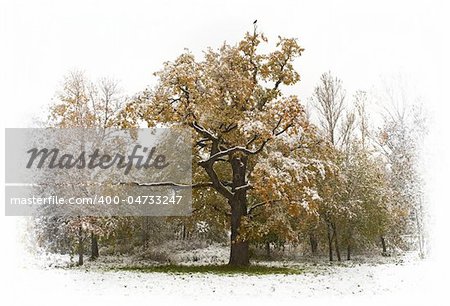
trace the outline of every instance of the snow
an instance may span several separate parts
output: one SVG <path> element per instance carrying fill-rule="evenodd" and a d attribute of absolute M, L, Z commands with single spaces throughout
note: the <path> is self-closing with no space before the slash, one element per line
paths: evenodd
<path fill-rule="evenodd" d="M 423 293 L 423 287 L 427 281 L 427 270 L 430 264 L 426 261 L 419 260 L 414 253 L 399 257 L 377 257 L 373 258 L 359 257 L 349 262 L 329 263 L 324 257 L 316 260 L 261 262 L 257 264 L 277 266 L 298 267 L 305 269 L 306 273 L 298 275 L 245 275 L 187 274 L 172 274 L 114 270 L 107 269 L 116 265 L 121 258 L 104 256 L 96 262 L 87 261 L 84 267 L 63 268 L 70 262 L 68 256 L 49 254 L 42 254 L 36 262 L 23 262 L 21 267 L 15 269 L 7 294 L 12 296 L 17 301 L 48 301 L 49 294 L 77 297 L 76 299 L 92 297 L 92 298 L 125 297 L 141 298 L 145 301 L 151 299 L 173 299 L 181 301 L 211 301 L 224 302 L 231 298 L 267 301 L 277 299 L 344 299 L 352 297 L 372 300 L 402 294 L 410 296 L 415 293 Z M 216 245 L 197 250 L 177 252 L 174 256 L 183 264 L 222 264 L 228 255 L 224 246 Z M 123 266 L 137 263 L 129 260 L 117 266 Z M 34 295 L 23 294 L 25 288 Z M 207 260 L 214 257 L 217 260 Z"/>
<path fill-rule="evenodd" d="M 295 266 L 304 268 L 306 273 L 298 275 L 257 275 L 171 274 L 108 270 L 122 260 L 122 265 L 133 265 L 137 263 L 125 255 L 121 258 L 102 256 L 94 263 L 86 260 L 86 265 L 80 268 L 60 268 L 68 265 L 70 256 L 41 253 L 36 258 L 24 251 L 16 235 L 11 235 L 6 254 L 2 263 L 2 299 L 16 305 L 125 305 L 152 304 L 205 305 L 216 304 L 229 305 L 230 301 L 262 305 L 280 303 L 298 304 L 306 301 L 306 304 L 337 305 L 337 300 L 348 305 L 413 305 L 429 304 L 437 296 L 444 296 L 448 282 L 445 282 L 445 266 L 431 260 L 419 260 L 416 254 L 388 257 L 356 257 L 351 262 L 329 263 L 324 257 L 316 260 L 298 258 L 288 261 L 260 262 L 256 264 L 279 266 Z M 225 262 L 229 254 L 226 246 L 212 245 L 192 250 L 177 250 L 170 255 L 181 264 L 219 264 Z M 8 227 L 10 234 L 14 227 Z"/>
<path fill-rule="evenodd" d="M 326 295 L 380 294 L 405 290 L 412 292 L 420 288 L 420 269 L 415 265 L 397 265 L 393 264 L 377 265 L 362 264 L 354 267 L 338 266 L 327 269 L 318 273 L 310 272 L 303 275 L 269 275 L 255 276 L 249 275 L 225 276 L 210 274 L 178 274 L 150 273 L 123 271 L 107 271 L 82 269 L 53 269 L 20 271 L 20 285 L 29 288 L 34 288 L 34 292 L 44 292 L 49 284 L 55 290 L 79 292 L 85 294 L 107 295 L 112 293 L 120 295 L 165 295 L 185 297 L 204 297 L 225 298 L 229 295 L 256 297 L 286 296 L 293 297 L 308 297 Z"/>

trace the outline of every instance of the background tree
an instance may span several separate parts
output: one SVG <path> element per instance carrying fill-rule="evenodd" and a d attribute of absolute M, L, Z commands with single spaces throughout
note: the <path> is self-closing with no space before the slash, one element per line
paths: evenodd
<path fill-rule="evenodd" d="M 118 86 L 118 82 L 111 79 L 103 78 L 96 83 L 90 82 L 83 72 L 79 71 L 72 71 L 65 77 L 61 88 L 57 94 L 57 98 L 51 107 L 49 118 L 49 126 L 56 128 L 108 128 L 116 126 L 116 121 L 118 113 L 121 109 L 125 99 L 122 95 Z M 76 217 L 75 218 L 53 219 L 64 222 L 64 227 L 68 232 L 70 236 L 76 237 L 77 244 L 78 262 L 79 266 L 83 264 L 84 244 L 85 240 L 91 239 L 91 259 L 99 257 L 98 237 L 110 234 L 115 218 Z M 86 189 L 80 190 L 80 192 L 85 193 Z"/>
<path fill-rule="evenodd" d="M 403 82 L 398 82 L 391 86 L 386 86 L 381 98 L 386 106 L 383 112 L 383 124 L 375 138 L 383 155 L 386 159 L 387 173 L 390 189 L 390 209 L 396 218 L 396 224 L 387 229 L 392 243 L 404 241 L 401 237 L 413 237 L 409 244 L 416 244 L 422 257 L 425 256 L 425 239 L 424 220 L 425 216 L 423 182 L 420 173 L 420 162 L 421 144 L 426 134 L 426 117 L 418 100 L 411 96 L 410 91 Z"/>
<path fill-rule="evenodd" d="M 331 72 L 327 72 L 322 75 L 318 84 L 314 90 L 312 98 L 312 104 L 317 111 L 318 120 L 322 129 L 322 132 L 325 138 L 335 149 L 334 162 L 338 163 L 339 154 L 338 151 L 339 146 L 348 143 L 348 138 L 353 124 L 352 115 L 347 116 L 347 120 L 345 123 L 345 91 L 342 85 L 342 81 L 336 77 L 332 76 Z M 329 182 L 324 182 L 322 191 L 325 196 L 323 199 L 326 205 L 321 211 L 323 212 L 323 219 L 327 227 L 327 235 L 329 250 L 329 260 L 333 260 L 332 244 L 334 243 L 337 259 L 341 261 L 337 223 L 335 219 L 340 206 L 339 202 L 342 195 L 342 190 L 338 190 L 342 187 L 342 175 L 337 175 L 329 178 Z"/>

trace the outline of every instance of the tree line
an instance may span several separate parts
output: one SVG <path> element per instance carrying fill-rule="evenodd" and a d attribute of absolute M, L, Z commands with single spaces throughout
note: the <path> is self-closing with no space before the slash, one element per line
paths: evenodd
<path fill-rule="evenodd" d="M 251 248 L 263 248 L 269 257 L 272 250 L 290 245 L 304 245 L 314 257 L 326 253 L 330 260 L 351 260 L 353 253 L 371 251 L 388 255 L 394 250 L 418 248 L 421 254 L 425 253 L 423 184 L 419 170 L 420 147 L 426 128 L 422 110 L 399 94 L 402 88 L 387 89 L 382 98 L 384 107 L 379 116 L 372 116 L 372 96 L 361 90 L 348 98 L 342 81 L 328 72 L 321 76 L 307 105 L 296 96 L 284 94 L 286 87 L 294 87 L 301 80 L 293 62 L 305 52 L 296 39 L 280 37 L 271 52 L 261 52 L 261 46 L 269 42 L 256 28 L 235 45 L 224 44 L 217 50 L 207 49 L 199 60 L 187 50 L 173 61 L 164 63 L 163 68 L 155 74 L 157 84 L 131 97 L 123 96 L 117 81 L 106 79 L 91 83 L 83 72 L 75 71 L 67 75 L 49 112 L 48 126 L 60 128 L 76 127 L 127 128 L 165 126 L 181 126 L 192 130 L 193 178 L 193 214 L 189 217 L 113 217 L 39 218 L 35 220 L 35 234 L 38 242 L 54 251 L 78 254 L 78 264 L 82 265 L 89 241 L 92 259 L 99 257 L 99 244 L 113 249 L 113 253 L 129 252 L 132 247 L 149 248 L 170 240 L 184 240 L 194 238 L 198 240 L 223 242 L 228 240 L 230 248 L 229 265 L 246 267 L 250 262 Z"/>

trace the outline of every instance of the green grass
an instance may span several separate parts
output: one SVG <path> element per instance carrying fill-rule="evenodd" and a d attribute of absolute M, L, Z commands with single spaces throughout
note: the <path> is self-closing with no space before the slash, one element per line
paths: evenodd
<path fill-rule="evenodd" d="M 163 265 L 159 266 L 131 267 L 118 268 L 113 270 L 141 272 L 145 272 L 149 273 L 154 272 L 174 274 L 187 274 L 198 273 L 203 274 L 210 273 L 208 274 L 229 275 L 237 274 L 254 275 L 259 275 L 282 274 L 286 275 L 299 274 L 303 273 L 304 271 L 300 269 L 281 267 L 270 267 L 258 265 L 252 265 L 248 267 L 233 267 L 226 265 L 210 265 L 192 266 L 170 265 Z"/>

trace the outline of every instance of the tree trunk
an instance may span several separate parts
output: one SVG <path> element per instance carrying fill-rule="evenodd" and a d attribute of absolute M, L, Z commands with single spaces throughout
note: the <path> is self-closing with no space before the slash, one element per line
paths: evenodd
<path fill-rule="evenodd" d="M 337 232 L 336 225 L 334 222 L 332 225 L 333 232 L 333 236 L 335 244 L 335 248 L 337 260 L 340 261 L 341 261 L 341 258 L 339 244 L 338 236 Z"/>
<path fill-rule="evenodd" d="M 423 215 L 421 201 L 418 208 L 414 207 L 414 211 L 415 215 L 417 232 L 418 243 L 419 255 L 421 259 L 425 258 L 425 239 L 423 231 L 423 225 L 422 221 Z"/>
<path fill-rule="evenodd" d="M 249 250 L 249 246 L 248 241 L 243 241 L 239 236 L 239 229 L 242 216 L 246 215 L 243 210 L 244 206 L 239 202 L 235 202 L 232 204 L 231 227 L 231 249 L 230 256 L 229 265 L 234 266 L 249 266 L 249 256 L 248 252 Z"/>
<path fill-rule="evenodd" d="M 245 157 L 238 158 L 236 157 L 231 160 L 231 162 L 233 173 L 233 188 L 235 192 L 233 198 L 228 201 L 231 207 L 231 247 L 229 265 L 234 266 L 249 266 L 249 242 L 244 240 L 239 235 L 240 226 L 242 217 L 247 215 L 247 194 L 245 189 L 239 190 L 235 190 L 236 187 L 244 186 L 246 183 L 245 178 L 247 158 Z"/>
<path fill-rule="evenodd" d="M 347 260 L 351 260 L 351 253 L 353 240 L 352 238 L 353 228 L 350 226 L 347 232 Z"/>
<path fill-rule="evenodd" d="M 271 255 L 270 242 L 266 242 L 265 244 L 266 254 L 267 258 L 270 259 L 271 257 Z"/>
<path fill-rule="evenodd" d="M 142 220 L 142 230 L 141 234 L 142 238 L 142 244 L 144 249 L 148 249 L 149 243 L 149 236 L 148 232 L 149 226 L 149 218 L 148 216 L 144 216 Z"/>
<path fill-rule="evenodd" d="M 83 245 L 82 228 L 81 223 L 79 227 L 78 238 L 79 238 L 78 243 L 78 266 L 82 266 L 84 262 L 83 259 L 84 248 Z"/>
<path fill-rule="evenodd" d="M 333 261 L 333 250 L 332 243 L 333 239 L 332 235 L 332 231 L 331 227 L 329 223 L 327 223 L 327 234 L 328 242 L 329 256 L 329 260 L 332 261 Z"/>
<path fill-rule="evenodd" d="M 97 236 L 92 232 L 91 233 L 91 260 L 94 260 L 98 258 L 99 257 L 98 240 Z"/>
<path fill-rule="evenodd" d="M 382 235 L 381 237 L 382 251 L 382 255 L 385 256 L 387 255 L 387 249 L 385 239 Z"/>
<path fill-rule="evenodd" d="M 310 232 L 309 237 L 310 244 L 311 248 L 311 252 L 313 256 L 315 256 L 317 255 L 318 245 L 318 240 L 316 234 L 312 232 Z"/>
<path fill-rule="evenodd" d="M 187 236 L 187 232 L 186 227 L 183 223 L 182 226 L 182 240 L 186 240 Z"/>

